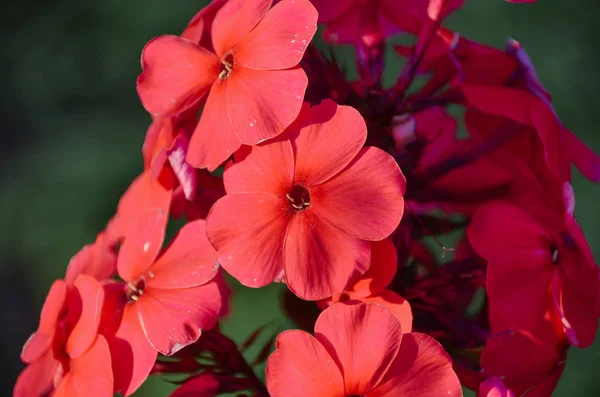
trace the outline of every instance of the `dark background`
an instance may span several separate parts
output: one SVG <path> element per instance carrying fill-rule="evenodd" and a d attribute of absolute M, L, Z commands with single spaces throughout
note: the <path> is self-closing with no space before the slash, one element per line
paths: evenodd
<path fill-rule="evenodd" d="M 104 0 L 100 2 L 67 0 L 58 2 L 12 2 L 2 5 L 0 47 L 0 296 L 2 371 L 1 395 L 9 395 L 21 365 L 18 357 L 22 344 L 36 327 L 42 302 L 52 281 L 63 276 L 69 259 L 85 244 L 92 242 L 114 211 L 118 199 L 130 182 L 142 170 L 141 147 L 149 119 L 136 97 L 135 78 L 140 71 L 139 56 L 144 44 L 155 35 L 179 33 L 194 14 L 206 1 L 180 0 Z M 467 0 L 468 5 L 446 24 L 467 37 L 502 48 L 508 36 L 520 41 L 532 57 L 542 81 L 553 95 L 553 102 L 563 122 L 596 151 L 600 151 L 598 98 L 600 61 L 597 13 L 600 7 L 595 0 L 541 0 L 535 5 L 508 4 L 501 0 Z M 252 291 L 237 286 L 231 314 L 224 331 L 240 341 L 258 326 L 270 321 L 282 329 L 293 326 L 281 311 L 278 299 L 279 285 Z M 571 349 L 565 373 L 556 392 L 557 396 L 587 396 L 600 386 L 597 364 L 600 360 L 600 341 L 588 350 Z M 600 199 L 600 187 L 591 184 L 576 173 L 573 181 L 577 202 L 576 212 L 596 258 L 600 256 L 600 217 L 597 203 Z M 166 396 L 172 386 L 155 378 L 138 393 L 145 396 Z M 389 62 L 389 71 L 398 68 L 398 58 Z"/>

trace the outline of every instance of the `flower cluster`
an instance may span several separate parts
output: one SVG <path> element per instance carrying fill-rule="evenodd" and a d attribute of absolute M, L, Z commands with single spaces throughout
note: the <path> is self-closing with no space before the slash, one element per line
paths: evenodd
<path fill-rule="evenodd" d="M 462 396 L 461 385 L 478 391 L 478 396 L 550 396 L 562 373 L 569 346 L 590 347 L 596 334 L 600 309 L 600 274 L 574 213 L 575 200 L 571 182 L 572 163 L 591 181 L 600 183 L 600 159 L 560 122 L 525 50 L 514 39 L 502 50 L 476 43 L 442 26 L 443 19 L 463 6 L 463 0 L 279 0 L 215 0 L 196 14 L 181 34 L 153 38 L 143 50 L 137 93 L 152 119 L 143 144 L 144 169 L 119 200 L 115 215 L 93 243 L 84 247 L 69 263 L 64 279 L 54 281 L 42 309 L 39 326 L 24 346 L 21 357 L 26 366 L 13 389 L 15 397 L 132 395 L 151 374 L 179 374 L 184 380 L 172 396 L 210 396 L 240 392 L 256 396 Z M 243 354 L 268 327 L 248 331 L 248 340 L 238 346 L 221 332 L 218 323 L 229 310 L 225 272 L 247 287 L 258 288 L 274 282 L 284 283 L 283 306 L 302 330 L 289 330 L 269 339 L 252 363 Z M 313 42 L 323 39 L 327 45 L 353 45 L 358 79 L 349 79 L 332 54 Z M 406 60 L 391 87 L 381 82 L 386 58 L 399 55 Z M 164 248 L 168 221 L 180 217 L 184 224 Z M 414 37 L 414 44 L 390 46 L 389 37 L 399 34 Z M 266 361 L 265 382 L 252 368 Z M 316 35 L 318 22 L 324 25 L 323 35 Z"/>

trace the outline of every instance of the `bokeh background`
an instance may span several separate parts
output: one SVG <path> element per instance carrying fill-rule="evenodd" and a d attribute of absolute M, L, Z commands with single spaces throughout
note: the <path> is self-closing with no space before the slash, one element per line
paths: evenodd
<path fill-rule="evenodd" d="M 155 35 L 180 33 L 190 18 L 208 1 L 180 0 L 166 2 L 161 0 L 45 1 L 4 1 L 0 17 L 3 33 L 0 38 L 0 322 L 2 377 L 0 395 L 10 395 L 14 381 L 22 366 L 19 360 L 21 345 L 36 327 L 42 302 L 52 281 L 63 276 L 68 261 L 83 245 L 92 242 L 114 212 L 118 198 L 142 168 L 141 147 L 149 119 L 136 97 L 135 78 L 140 71 L 139 56 L 144 44 Z M 467 6 L 447 21 L 447 25 L 465 36 L 501 48 L 509 36 L 519 40 L 532 57 L 542 81 L 553 95 L 553 102 L 563 122 L 596 151 L 600 151 L 599 127 L 600 51 L 596 16 L 600 6 L 595 0 L 541 0 L 535 5 L 508 4 L 501 0 L 467 0 Z M 231 314 L 223 329 L 236 340 L 241 341 L 255 328 L 268 322 L 278 329 L 291 328 L 293 323 L 281 312 L 278 295 L 282 286 L 273 286 L 260 290 L 248 290 L 234 284 L 235 292 Z M 600 360 L 600 341 L 590 349 L 570 349 L 565 373 L 555 396 L 594 396 L 600 387 L 597 364 Z M 576 172 L 573 183 L 577 200 L 576 212 L 596 258 L 600 258 L 600 188 L 586 181 Z M 159 379 L 153 379 L 137 394 L 143 396 L 166 396 L 173 386 Z M 388 72 L 398 68 L 398 59 L 391 59 Z"/>

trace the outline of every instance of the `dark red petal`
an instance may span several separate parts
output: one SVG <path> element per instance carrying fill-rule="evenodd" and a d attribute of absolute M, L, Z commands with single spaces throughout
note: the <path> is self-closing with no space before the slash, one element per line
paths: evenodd
<path fill-rule="evenodd" d="M 273 281 L 283 267 L 283 246 L 286 230 L 289 220 L 286 203 L 283 199 L 267 193 L 228 194 L 214 204 L 207 219 L 207 234 L 210 242 L 219 253 L 219 262 L 224 269 L 244 285 L 251 287 L 261 287 Z"/>
<path fill-rule="evenodd" d="M 379 305 L 358 303 L 354 304 L 337 303 L 331 306 L 320 315 L 315 325 L 315 337 L 323 344 L 340 368 L 343 376 L 347 394 L 365 395 L 370 394 L 383 378 L 398 353 L 403 336 L 400 323 L 389 310 Z"/>
<path fill-rule="evenodd" d="M 277 337 L 276 348 L 267 361 L 266 372 L 266 380 L 269 393 L 272 397 L 345 397 L 344 383 L 340 371 L 325 348 L 311 335 L 305 332 L 297 330 L 290 330 L 282 333 Z"/>
<path fill-rule="evenodd" d="M 236 46 L 234 58 L 235 63 L 253 69 L 285 69 L 298 65 L 317 28 L 317 12 L 308 0 L 282 0 L 273 7 L 256 27 L 243 39 Z"/>
<path fill-rule="evenodd" d="M 217 81 L 213 85 L 211 89 L 198 124 L 191 138 L 186 159 L 189 164 L 197 168 L 208 168 L 209 171 L 213 171 L 241 146 L 241 142 L 235 131 L 227 111 L 226 99 L 226 89 L 228 82 Z"/>
<path fill-rule="evenodd" d="M 217 375 L 207 372 L 199 375 L 195 376 L 176 389 L 169 397 L 213 397 L 219 395 L 220 382 Z"/>
<path fill-rule="evenodd" d="M 223 302 L 219 287 L 216 282 L 210 282 L 201 286 L 181 289 L 168 289 L 146 288 L 143 294 L 135 304 L 140 322 L 148 341 L 161 353 L 167 355 L 172 355 L 184 347 L 198 340 L 202 330 L 210 329 L 215 325 Z"/>
<path fill-rule="evenodd" d="M 206 228 L 204 220 L 197 220 L 188 223 L 181 228 L 171 244 L 150 269 L 152 273 L 150 277 L 146 278 L 146 286 L 152 288 L 176 289 L 194 287 L 204 284 L 212 279 L 218 271 L 219 267 L 217 261 L 218 255 L 206 237 Z"/>
<path fill-rule="evenodd" d="M 315 211 L 324 219 L 339 229 L 357 238 L 375 241 L 381 240 L 387 237 L 396 229 L 402 217 L 404 208 L 403 194 L 405 190 L 406 181 L 394 158 L 382 150 L 374 147 L 368 147 L 363 149 L 351 163 L 341 172 L 333 178 L 311 190 L 311 198 Z"/>
<path fill-rule="evenodd" d="M 196 103 L 208 90 L 219 74 L 218 61 L 215 55 L 185 39 L 175 36 L 160 36 L 147 43 L 142 54 L 142 65 L 143 71 L 137 78 L 137 91 L 144 106 L 152 115 L 159 116 L 182 112 Z"/>
<path fill-rule="evenodd" d="M 33 333 L 23 346 L 21 354 L 21 360 L 26 363 L 31 363 L 38 359 L 49 348 L 53 342 L 58 319 L 65 304 L 67 298 L 68 286 L 66 282 L 62 280 L 56 280 L 51 287 L 41 310 L 39 326 L 37 331 Z"/>
<path fill-rule="evenodd" d="M 86 396 L 111 397 L 114 395 L 113 390 L 113 373 L 111 363 L 111 357 L 109 347 L 106 340 L 103 336 L 99 335 L 87 352 L 79 357 L 70 361 L 70 371 L 61 381 L 52 395 L 55 397 L 73 397 Z"/>
<path fill-rule="evenodd" d="M 81 314 L 75 326 L 68 337 L 66 347 L 66 352 L 72 359 L 76 359 L 86 352 L 92 345 L 96 339 L 101 318 L 102 308 L 104 300 L 104 291 L 102 286 L 97 280 L 90 276 L 84 275 L 79 275 L 74 284 L 81 298 L 82 306 Z"/>
<path fill-rule="evenodd" d="M 337 229 L 309 210 L 297 214 L 292 218 L 287 229 L 284 246 L 285 278 L 288 287 L 299 297 L 306 300 L 317 300 L 326 298 L 337 292 L 341 292 L 354 272 L 363 273 L 367 270 L 370 262 L 370 247 L 368 242 L 357 239 Z"/>
<path fill-rule="evenodd" d="M 389 239 L 385 239 L 380 241 L 371 243 L 371 260 L 369 269 L 351 286 L 346 291 L 351 297 L 359 299 L 365 297 L 375 294 L 385 289 L 391 282 L 397 270 L 397 257 L 396 248 L 393 242 Z"/>
<path fill-rule="evenodd" d="M 227 112 L 235 131 L 243 144 L 254 145 L 281 134 L 296 118 L 300 111 L 308 82 L 306 74 L 302 68 L 298 67 L 282 70 L 256 70 L 235 66 L 227 81 L 226 90 Z"/>
<path fill-rule="evenodd" d="M 276 139 L 251 148 L 251 152 L 241 161 L 229 167 L 224 173 L 224 182 L 227 193 L 246 193 L 253 192 L 272 193 L 281 197 L 285 197 L 292 187 L 294 174 L 294 154 L 289 140 Z"/>
<path fill-rule="evenodd" d="M 462 389 L 458 378 L 452 368 L 452 361 L 450 357 L 439 343 L 429 336 L 421 333 L 409 333 L 403 335 L 401 345 L 394 361 L 388 370 L 384 379 L 369 396 L 377 397 L 398 396 L 424 397 L 435 396 L 462 396 Z"/>
<path fill-rule="evenodd" d="M 162 247 L 168 218 L 168 214 L 159 209 L 154 209 L 140 215 L 137 219 L 134 226 L 128 230 L 123 244 L 120 249 L 117 265 L 119 276 L 124 280 L 128 282 L 132 282 L 145 273 L 154 261 Z"/>
<path fill-rule="evenodd" d="M 600 157 L 584 143 L 574 134 L 570 130 L 563 129 L 568 146 L 571 159 L 576 166 L 584 176 L 594 182 L 599 183 L 600 181 Z"/>
<path fill-rule="evenodd" d="M 364 119 L 354 108 L 347 106 L 339 106 L 331 100 L 324 100 L 321 104 L 308 108 L 304 108 L 299 117 L 300 129 L 291 128 L 292 141 L 296 158 L 295 179 L 296 183 L 310 187 L 322 183 L 331 178 L 349 164 L 356 156 L 366 141 L 367 131 Z M 343 139 L 340 139 L 340 131 L 343 131 Z"/>
<path fill-rule="evenodd" d="M 263 18 L 271 6 L 272 0 L 229 0 L 216 14 L 215 18 L 212 25 L 212 40 L 215 51 L 218 56 L 222 57 L 247 35 Z"/>

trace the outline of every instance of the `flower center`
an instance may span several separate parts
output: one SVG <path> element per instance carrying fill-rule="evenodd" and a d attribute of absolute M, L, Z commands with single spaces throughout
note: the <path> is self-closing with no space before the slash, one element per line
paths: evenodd
<path fill-rule="evenodd" d="M 286 196 L 286 197 L 290 202 L 293 208 L 300 211 L 304 210 L 309 207 L 311 203 L 310 200 L 310 195 L 308 190 L 304 186 L 300 185 L 294 185 L 290 191 Z"/>
<path fill-rule="evenodd" d="M 221 65 L 220 72 L 218 77 L 220 80 L 224 80 L 228 78 L 230 75 L 232 71 L 234 63 L 233 54 L 231 53 L 227 53 L 221 60 Z"/>
<path fill-rule="evenodd" d="M 142 295 L 146 285 L 145 280 L 143 276 L 137 280 L 136 281 L 127 283 L 127 289 L 126 294 L 130 302 L 131 301 L 137 301 L 141 295 Z"/>

